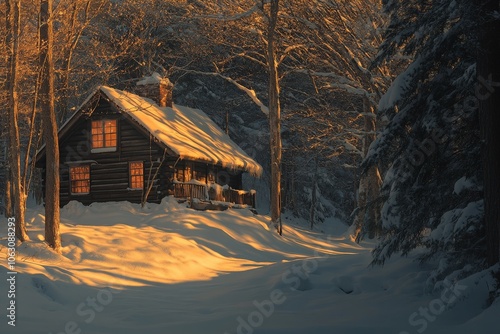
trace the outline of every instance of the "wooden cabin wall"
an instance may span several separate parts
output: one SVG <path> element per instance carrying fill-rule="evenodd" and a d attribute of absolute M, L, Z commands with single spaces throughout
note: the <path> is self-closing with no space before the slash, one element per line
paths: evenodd
<path fill-rule="evenodd" d="M 148 184 L 148 177 L 152 178 L 155 174 L 163 157 L 164 150 L 148 136 L 132 125 L 130 120 L 120 113 L 114 112 L 108 102 L 102 99 L 91 117 L 82 117 L 60 141 L 60 156 L 61 162 L 60 175 L 61 179 L 60 194 L 60 205 L 63 206 L 73 199 L 87 205 L 93 202 L 122 201 L 126 200 L 131 202 L 140 203 Z M 98 119 L 117 119 L 118 133 L 117 149 L 113 152 L 92 153 L 90 144 L 91 135 L 91 120 Z M 70 194 L 69 166 L 90 164 L 90 194 Z M 169 175 L 164 166 L 176 158 L 167 155 L 155 182 L 148 197 L 148 202 L 159 203 L 168 193 L 170 186 Z M 144 165 L 144 190 L 129 190 L 129 162 L 142 161 Z M 42 174 L 45 176 L 45 169 Z"/>
<path fill-rule="evenodd" d="M 142 202 L 143 190 L 129 190 L 129 162 L 140 161 L 144 162 L 144 176 L 145 192 L 148 182 L 148 177 L 152 178 L 159 167 L 158 174 L 147 200 L 148 202 L 159 203 L 164 196 L 173 195 L 174 170 L 190 167 L 191 179 L 195 174 L 201 182 L 206 182 L 208 173 L 212 173 L 215 177 L 215 181 L 222 185 L 227 184 L 234 189 L 242 189 L 242 173 L 205 163 L 180 160 L 175 156 L 167 155 L 160 167 L 160 161 L 164 158 L 164 149 L 157 143 L 144 131 L 140 131 L 128 117 L 118 112 L 105 99 L 101 99 L 90 117 L 83 115 L 60 140 L 60 203 L 61 207 L 73 200 L 79 201 L 85 205 L 95 202 L 120 201 Z M 117 126 L 118 139 L 116 151 L 96 153 L 91 152 L 91 121 L 97 119 L 118 119 Z M 69 167 L 83 164 L 90 164 L 90 194 L 70 194 Z M 45 191 L 45 168 L 42 172 L 42 183 Z M 42 167 L 46 164 L 44 159 L 38 162 L 38 167 Z"/>

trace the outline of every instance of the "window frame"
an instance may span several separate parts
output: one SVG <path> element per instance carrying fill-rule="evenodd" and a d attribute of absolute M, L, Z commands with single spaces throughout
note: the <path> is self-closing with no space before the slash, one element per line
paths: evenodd
<path fill-rule="evenodd" d="M 90 125 L 90 144 L 92 153 L 113 152 L 117 151 L 118 145 L 118 123 L 117 119 L 109 118 L 104 118 L 98 119 L 91 120 Z M 106 130 L 106 122 L 114 122 L 114 128 L 115 132 L 111 132 L 107 133 Z M 98 141 L 102 142 L 102 146 L 94 147 L 94 136 L 100 136 L 103 138 Z M 107 146 L 108 136 L 115 135 L 114 146 Z M 101 126 L 94 128 L 94 123 L 99 122 Z M 100 129 L 98 133 L 94 133 L 94 129 Z"/>
<path fill-rule="evenodd" d="M 144 169 L 144 161 L 129 161 L 129 190 L 139 190 L 143 191 L 145 183 L 144 182 L 144 178 L 145 174 Z M 138 188 L 133 186 L 135 181 L 134 182 L 133 178 L 138 176 L 142 177 L 142 187 Z M 140 163 L 142 167 L 141 170 L 141 174 L 133 174 L 132 171 L 134 170 L 138 170 L 138 168 L 133 168 L 132 165 L 134 164 L 138 164 Z"/>
<path fill-rule="evenodd" d="M 69 191 L 71 195 L 77 196 L 86 195 L 90 194 L 91 190 L 91 164 L 82 164 L 84 165 L 70 166 L 69 169 Z M 88 189 L 88 191 L 76 192 L 74 190 L 74 182 L 87 182 L 87 186 L 83 185 L 75 185 L 75 189 L 81 188 Z M 73 170 L 80 168 L 85 168 L 88 170 L 77 174 L 73 174 Z M 73 175 L 80 175 L 87 176 L 87 178 L 79 178 L 75 179 Z"/>

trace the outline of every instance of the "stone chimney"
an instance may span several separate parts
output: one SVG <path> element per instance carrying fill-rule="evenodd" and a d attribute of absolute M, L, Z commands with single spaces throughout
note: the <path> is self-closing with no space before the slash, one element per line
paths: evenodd
<path fill-rule="evenodd" d="M 152 100 L 161 107 L 172 107 L 173 100 L 173 85 L 168 78 L 162 78 L 159 74 L 155 72 L 151 76 L 145 77 L 136 83 L 136 85 L 133 89 L 135 94 Z"/>

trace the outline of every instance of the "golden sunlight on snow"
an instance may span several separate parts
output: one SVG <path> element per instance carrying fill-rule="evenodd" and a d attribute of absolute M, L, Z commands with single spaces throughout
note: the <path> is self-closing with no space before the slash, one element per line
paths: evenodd
<path fill-rule="evenodd" d="M 300 258 L 344 254 L 354 254 L 362 248 L 351 243 L 340 244 L 345 238 L 328 239 L 320 234 L 287 226 L 284 237 L 279 237 L 268 225 L 269 217 L 253 215 L 249 210 L 229 210 L 222 212 L 201 212 L 186 208 L 170 198 L 159 205 L 150 205 L 143 210 L 139 205 L 127 203 L 96 203 L 86 207 L 76 202 L 69 203 L 61 212 L 62 254 L 56 254 L 43 243 L 43 208 L 36 208 L 28 225 L 28 230 L 32 241 L 19 245 L 18 272 L 45 275 L 52 280 L 60 280 L 84 285 L 121 287 L 132 286 L 146 286 L 155 283 L 172 283 L 207 280 L 225 273 L 249 270 L 279 262 L 285 262 Z"/>

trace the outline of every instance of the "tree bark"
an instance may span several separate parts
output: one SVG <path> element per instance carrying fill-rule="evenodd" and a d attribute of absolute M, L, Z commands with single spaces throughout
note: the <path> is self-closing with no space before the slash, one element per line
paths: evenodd
<path fill-rule="evenodd" d="M 357 213 L 353 223 L 354 227 L 352 239 L 359 243 L 364 237 L 367 233 L 370 239 L 380 235 L 381 229 L 380 207 L 377 203 L 377 199 L 380 194 L 380 189 L 382 182 L 378 167 L 374 165 L 370 167 L 368 171 L 360 176 L 360 181 L 358 191 Z M 363 153 L 366 157 L 370 145 L 375 139 L 376 124 L 374 108 L 365 97 L 363 104 L 365 125 L 364 129 L 366 133 L 363 140 Z"/>
<path fill-rule="evenodd" d="M 500 38 L 498 34 L 500 30 L 500 21 L 494 20 L 492 16 L 494 11 L 500 11 L 500 5 L 498 0 L 490 0 L 484 3 L 484 11 L 481 16 L 487 20 L 481 30 L 479 55 L 477 71 L 479 84 L 485 86 L 480 89 L 489 93 L 480 100 L 480 123 L 483 154 L 483 173 L 485 216 L 485 223 L 487 250 L 487 259 L 489 264 L 493 265 L 499 262 L 500 258 L 500 173 L 500 131 L 500 114 L 498 109 L 500 105 L 500 87 L 494 87 L 492 83 L 500 83 Z"/>
<path fill-rule="evenodd" d="M 25 223 L 25 195 L 21 181 L 20 146 L 20 138 L 18 122 L 18 110 L 19 106 L 18 87 L 19 46 L 20 30 L 20 1 L 8 0 L 6 3 L 6 31 L 7 29 L 6 43 L 9 50 L 9 65 L 7 77 L 9 88 L 9 143 L 10 171 L 12 191 L 14 198 L 14 207 L 16 223 L 15 228 L 15 233 L 18 240 L 23 241 L 29 240 L 26 230 Z"/>
<path fill-rule="evenodd" d="M 269 76 L 269 115 L 270 137 L 271 163 L 271 218 L 272 222 L 280 235 L 282 235 L 281 206 L 281 169 L 282 151 L 280 121 L 280 90 L 278 72 L 278 65 L 275 46 L 276 28 L 278 18 L 279 4 L 279 0 L 270 0 L 270 8 L 267 47 L 267 61 Z"/>
<path fill-rule="evenodd" d="M 3 211 L 4 216 L 8 218 L 14 216 L 13 206 L 12 181 L 10 166 L 10 153 L 9 138 L 8 135 L 4 143 L 6 146 L 1 149 L 4 149 L 4 159 L 5 169 L 4 171 L 5 187 L 3 190 L 4 213 Z M 9 122 L 9 113 L 4 114 L 1 115 L 2 125 L 2 131 L 8 132 L 9 127 L 6 126 Z M 4 89 L 8 90 L 7 85 Z"/>
<path fill-rule="evenodd" d="M 12 211 L 13 205 L 12 197 L 11 184 L 10 167 L 7 167 L 6 172 L 5 190 L 4 194 L 5 198 L 4 200 L 5 206 L 5 211 L 4 213 L 5 217 L 12 217 L 13 215 L 13 209 Z"/>
<path fill-rule="evenodd" d="M 313 177 L 313 184 L 311 196 L 310 218 L 310 229 L 313 230 L 315 220 L 317 201 L 317 191 L 318 183 L 317 185 L 318 177 L 318 173 L 319 169 L 318 162 L 318 155 L 316 155 L 314 160 L 315 166 Z"/>
<path fill-rule="evenodd" d="M 40 88 L 43 129 L 46 148 L 46 181 L 45 204 L 45 240 L 50 247 L 59 253 L 61 246 L 59 226 L 60 224 L 59 193 L 60 186 L 59 169 L 59 151 L 57 125 L 55 114 L 54 87 L 54 71 L 52 51 L 53 45 L 52 2 L 52 0 L 40 0 L 40 62 L 42 73 L 41 90 Z"/>

